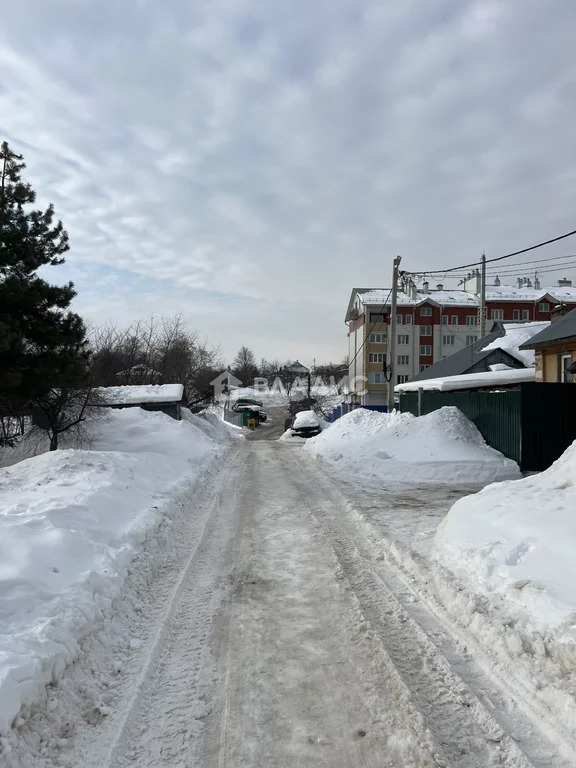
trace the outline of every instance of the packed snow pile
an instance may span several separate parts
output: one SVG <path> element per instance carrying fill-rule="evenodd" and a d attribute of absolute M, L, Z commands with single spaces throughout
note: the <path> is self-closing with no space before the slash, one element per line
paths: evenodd
<path fill-rule="evenodd" d="M 490 485 L 478 494 L 460 499 L 452 508 L 438 530 L 435 542 L 435 555 L 440 562 L 447 567 L 474 593 L 501 598 L 534 629 L 559 627 L 562 623 L 573 626 L 576 613 L 576 481 L 576 442 L 549 469 L 542 473 L 516 481 Z"/>
<path fill-rule="evenodd" d="M 337 467 L 339 474 L 347 474 L 358 479 L 376 481 L 382 486 L 396 483 L 422 485 L 437 484 L 460 485 L 476 485 L 520 476 L 518 465 L 487 445 L 477 428 L 456 407 L 446 407 L 419 418 L 407 413 L 382 414 L 363 409 L 354 410 L 336 421 L 320 435 L 308 441 L 304 449 L 315 457 Z"/>
<path fill-rule="evenodd" d="M 109 607 L 122 586 L 129 563 L 146 537 L 153 533 L 177 492 L 196 478 L 208 458 L 223 450 L 229 438 L 213 421 L 190 415 L 181 423 L 165 415 L 136 409 L 115 411 L 100 425 L 91 450 L 61 450 L 29 458 L 0 472 L 0 735 L 6 732 L 21 708 L 41 698 L 46 684 L 57 681 L 78 652 L 78 639 L 91 630 Z"/>

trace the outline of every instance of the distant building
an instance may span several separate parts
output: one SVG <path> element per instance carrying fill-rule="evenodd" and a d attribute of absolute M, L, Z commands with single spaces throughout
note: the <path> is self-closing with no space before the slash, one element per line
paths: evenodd
<path fill-rule="evenodd" d="M 394 386 L 411 380 L 431 366 L 475 344 L 478 339 L 480 300 L 480 273 L 472 273 L 456 290 L 445 290 L 441 283 L 431 289 L 426 281 L 419 289 L 409 280 L 403 280 L 398 291 Z M 345 318 L 348 329 L 349 377 L 353 388 L 356 379 L 355 398 L 364 405 L 386 404 L 389 377 L 388 340 L 390 313 L 390 289 L 354 288 L 351 294 Z M 534 285 L 527 279 L 519 279 L 514 286 L 504 285 L 496 278 L 493 285 L 486 286 L 486 327 L 491 329 L 495 322 L 524 322 L 549 321 L 553 307 L 563 303 L 570 309 L 576 308 L 576 290 L 568 280 L 561 280 L 556 287 L 541 288 L 538 282 Z"/>

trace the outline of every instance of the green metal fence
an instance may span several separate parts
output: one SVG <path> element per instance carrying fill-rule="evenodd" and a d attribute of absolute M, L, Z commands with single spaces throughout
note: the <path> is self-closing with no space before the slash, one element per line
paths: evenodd
<path fill-rule="evenodd" d="M 498 392 L 421 392 L 421 414 L 424 415 L 445 406 L 455 406 L 475 424 L 488 444 L 520 464 L 521 460 L 521 436 L 522 432 L 521 411 L 521 390 L 513 390 Z M 400 397 L 400 410 L 418 415 L 418 393 L 408 393 Z"/>
<path fill-rule="evenodd" d="M 576 438 L 576 386 L 571 383 L 530 383 L 522 385 L 522 455 L 521 468 L 526 471 L 537 471 L 548 468 L 566 449 Z"/>
<path fill-rule="evenodd" d="M 541 471 L 549 467 L 576 438 L 576 386 L 569 384 L 526 383 L 516 390 L 493 392 L 472 391 L 468 392 L 420 392 L 420 412 L 424 415 L 445 406 L 455 406 L 475 424 L 489 445 L 517 462 L 523 471 Z M 400 410 L 418 415 L 418 394 L 413 392 L 400 395 Z"/>

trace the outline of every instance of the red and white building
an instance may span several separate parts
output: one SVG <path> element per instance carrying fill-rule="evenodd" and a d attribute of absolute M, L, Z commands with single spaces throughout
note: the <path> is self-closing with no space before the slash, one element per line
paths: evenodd
<path fill-rule="evenodd" d="M 459 289 L 447 290 L 441 285 L 431 288 L 426 282 L 418 289 L 411 280 L 403 280 L 398 292 L 394 384 L 403 383 L 435 362 L 471 344 L 478 338 L 480 315 L 480 275 L 476 272 L 460 283 Z M 357 400 L 365 405 L 381 405 L 387 402 L 388 337 L 390 325 L 390 289 L 356 289 L 352 290 L 345 320 L 348 327 L 349 378 Z M 551 310 L 561 303 L 569 309 L 576 308 L 576 290 L 569 280 L 561 280 L 556 287 L 540 287 L 537 280 L 534 285 L 526 278 L 517 279 L 516 285 L 502 285 L 496 277 L 493 284 L 486 286 L 486 331 L 490 330 L 494 321 L 527 322 L 550 320 Z"/>

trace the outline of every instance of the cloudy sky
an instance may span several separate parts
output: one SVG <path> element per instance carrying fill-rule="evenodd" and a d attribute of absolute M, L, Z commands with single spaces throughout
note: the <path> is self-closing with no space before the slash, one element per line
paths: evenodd
<path fill-rule="evenodd" d="M 400 253 L 405 269 L 441 268 L 514 250 L 576 228 L 576 58 L 574 54 L 576 4 L 567 0 L 290 0 L 25 0 L 3 5 L 0 29 L 0 133 L 28 162 L 27 176 L 44 202 L 52 199 L 72 238 L 67 266 L 52 269 L 54 280 L 74 279 L 79 294 L 75 308 L 96 323 L 183 311 L 193 326 L 231 357 L 241 343 L 250 345 L 258 356 L 339 361 L 347 350 L 344 314 L 351 286 L 389 286 L 392 257 Z M 537 255 L 576 254 L 576 241 L 568 240 Z"/>

